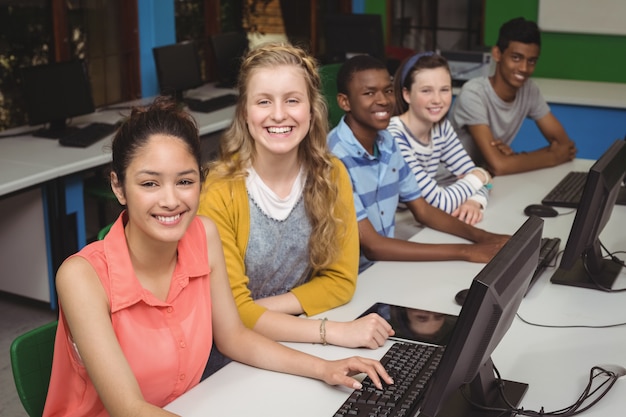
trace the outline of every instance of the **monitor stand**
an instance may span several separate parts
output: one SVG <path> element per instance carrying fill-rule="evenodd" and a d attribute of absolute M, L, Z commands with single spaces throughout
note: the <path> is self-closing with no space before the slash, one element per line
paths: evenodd
<path fill-rule="evenodd" d="M 481 368 L 477 376 L 468 384 L 466 384 L 455 391 L 445 402 L 435 417 L 514 417 L 514 412 L 506 413 L 501 410 L 497 411 L 493 411 L 483 410 L 474 406 L 468 402 L 467 398 L 476 403 L 489 408 L 502 409 L 510 409 L 511 406 L 518 407 L 528 388 L 528 384 L 509 380 L 498 380 L 494 376 L 493 363 L 490 358 Z M 503 383 L 502 389 L 505 400 L 503 398 L 498 387 L 499 381 Z"/>
<path fill-rule="evenodd" d="M 515 413 L 506 413 L 502 411 L 490 411 L 477 409 L 467 402 L 461 391 L 466 387 L 462 387 L 455 391 L 437 415 L 436 417 L 513 417 Z M 528 388 L 528 384 L 506 380 L 502 380 L 504 387 L 503 386 L 504 395 L 511 404 L 517 407 L 520 403 Z M 508 409 L 511 407 L 505 403 L 499 395 L 490 402 L 488 406 L 494 408 Z"/>
<path fill-rule="evenodd" d="M 555 284 L 566 285 L 594 289 L 611 289 L 621 270 L 622 266 L 615 262 L 609 259 L 602 259 L 600 265 L 600 272 L 596 274 L 593 280 L 589 277 L 588 267 L 586 268 L 581 257 L 575 263 L 573 267 L 569 270 L 558 268 L 551 278 L 551 282 Z"/>

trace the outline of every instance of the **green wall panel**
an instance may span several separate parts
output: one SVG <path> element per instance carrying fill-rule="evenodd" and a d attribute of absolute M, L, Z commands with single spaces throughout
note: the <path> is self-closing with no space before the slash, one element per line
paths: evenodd
<path fill-rule="evenodd" d="M 542 50 L 540 59 L 535 72 L 535 77 L 626 83 L 626 36 L 614 36 L 547 32 L 542 34 Z M 519 16 L 536 21 L 538 16 L 539 0 L 485 0 L 485 44 L 492 45 L 496 42 L 499 26 L 507 20 Z"/>

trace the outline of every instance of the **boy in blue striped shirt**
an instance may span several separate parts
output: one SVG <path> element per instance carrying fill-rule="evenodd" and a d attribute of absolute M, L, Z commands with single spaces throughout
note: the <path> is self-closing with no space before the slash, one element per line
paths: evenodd
<path fill-rule="evenodd" d="M 377 59 L 366 55 L 358 55 L 345 62 L 337 75 L 338 103 L 345 113 L 338 125 L 329 134 L 329 148 L 344 163 L 351 177 L 358 222 L 361 249 L 360 272 L 377 260 L 411 261 L 423 261 L 462 260 L 485 263 L 489 261 L 507 240 L 509 236 L 490 233 L 467 224 L 431 205 L 425 201 L 415 179 L 387 129 L 394 104 L 394 94 L 391 78 L 384 64 Z M 394 238 L 395 212 L 399 202 L 405 203 L 417 222 L 434 229 L 461 237 L 476 243 L 472 244 L 427 244 L 403 240 Z"/>

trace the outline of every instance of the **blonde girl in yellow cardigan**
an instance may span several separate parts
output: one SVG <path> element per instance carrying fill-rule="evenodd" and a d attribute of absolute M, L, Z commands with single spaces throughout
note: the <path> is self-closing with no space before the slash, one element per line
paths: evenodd
<path fill-rule="evenodd" d="M 220 159 L 210 165 L 198 213 L 211 217 L 218 226 L 224 249 L 230 283 L 240 315 L 245 325 L 275 340 L 297 342 L 312 342 L 345 346 L 378 348 L 393 332 L 389 324 L 376 313 L 351 322 L 312 320 L 300 315 L 316 315 L 350 301 L 356 287 L 359 255 L 358 230 L 349 177 L 341 162 L 330 154 L 326 145 L 327 109 L 320 91 L 320 80 L 315 60 L 300 48 L 281 43 L 272 43 L 253 49 L 242 61 L 239 78 L 239 98 L 233 123 L 221 138 Z M 213 353 L 206 374 L 220 368 L 219 361 Z"/>

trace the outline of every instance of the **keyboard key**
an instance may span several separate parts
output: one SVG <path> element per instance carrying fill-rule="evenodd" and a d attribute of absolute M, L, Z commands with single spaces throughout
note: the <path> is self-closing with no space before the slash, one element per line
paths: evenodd
<path fill-rule="evenodd" d="M 587 172 L 570 171 L 542 200 L 542 204 L 558 207 L 577 208 L 581 198 L 587 175 Z"/>

